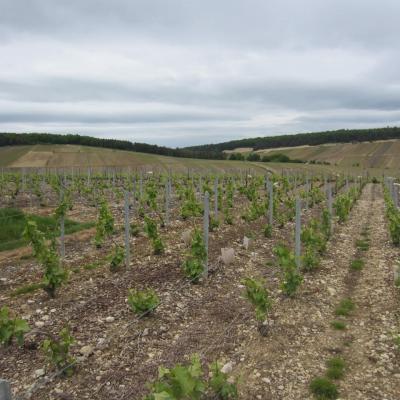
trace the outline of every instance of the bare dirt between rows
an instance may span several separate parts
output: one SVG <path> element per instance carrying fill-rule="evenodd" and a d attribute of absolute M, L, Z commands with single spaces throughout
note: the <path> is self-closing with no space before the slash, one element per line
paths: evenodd
<path fill-rule="evenodd" d="M 347 362 L 348 368 L 344 381 L 338 383 L 341 399 L 386 399 L 394 400 L 400 398 L 399 355 L 393 341 L 393 334 L 399 330 L 399 296 L 393 286 L 392 268 L 399 251 L 391 246 L 388 237 L 381 189 L 376 185 L 367 185 L 360 199 L 352 211 L 351 218 L 345 225 L 336 227 L 320 271 L 307 276 L 300 292 L 295 299 L 280 299 L 273 316 L 275 323 L 269 337 L 261 338 L 253 331 L 250 338 L 241 346 L 245 361 L 237 365 L 237 374 L 242 377 L 241 398 L 250 399 L 311 399 L 309 384 L 314 377 L 324 376 L 326 359 L 341 354 Z M 361 230 L 366 223 L 371 227 L 372 245 L 366 257 L 368 264 L 359 279 L 349 278 L 349 266 L 355 252 L 355 241 L 359 238 Z M 357 309 L 350 326 L 343 333 L 332 329 L 330 323 L 335 319 L 334 310 L 340 300 L 350 295 L 354 299 Z M 342 352 L 343 343 L 347 343 L 347 348 Z M 349 283 L 354 284 L 354 291 L 349 287 Z"/>
<path fill-rule="evenodd" d="M 67 321 L 77 341 L 73 351 L 77 355 L 81 346 L 92 345 L 95 353 L 78 364 L 75 375 L 69 379 L 57 378 L 34 392 L 32 399 L 140 399 L 146 392 L 146 383 L 156 377 L 158 365 L 170 365 L 187 360 L 192 353 L 199 353 L 205 363 L 218 359 L 233 362 L 235 374 L 240 377 L 240 399 L 309 399 L 308 386 L 310 379 L 323 371 L 326 359 L 340 350 L 344 335 L 350 335 L 351 328 L 344 334 L 331 331 L 330 322 L 334 319 L 333 309 L 347 291 L 348 266 L 354 253 L 354 243 L 367 219 L 372 205 L 383 216 L 382 194 L 376 186 L 368 185 L 353 211 L 350 220 L 343 226 L 337 227 L 319 271 L 307 275 L 299 294 L 293 299 L 283 298 L 279 290 L 279 272 L 276 267 L 266 266 L 266 261 L 271 259 L 273 246 L 280 241 L 293 243 L 293 224 L 289 223 L 284 229 L 274 229 L 273 239 L 265 239 L 261 233 L 264 220 L 249 224 L 236 220 L 234 226 L 224 226 L 210 236 L 210 258 L 212 269 L 209 280 L 193 286 L 183 278 L 180 267 L 185 249 L 180 240 L 181 233 L 191 225 L 173 216 L 171 225 L 163 234 L 166 240 L 167 253 L 161 257 L 153 256 L 147 238 L 141 237 L 132 240 L 133 247 L 131 268 L 112 275 L 105 266 L 90 271 L 82 270 L 72 275 L 70 283 L 60 291 L 58 299 L 49 300 L 40 292 L 17 298 L 1 297 L 18 313 L 28 317 L 31 324 L 49 315 L 45 328 L 56 334 Z M 3 375 L 12 382 L 13 389 L 22 395 L 35 382 L 34 371 L 45 366 L 43 355 L 37 350 L 17 349 L 13 347 L 2 351 L 0 366 Z M 265 275 L 274 301 L 272 317 L 274 323 L 268 337 L 262 338 L 258 334 L 252 309 L 243 298 L 242 277 Z M 128 288 L 136 286 L 143 287 L 151 285 L 161 296 L 161 305 L 152 316 L 139 320 L 128 309 L 125 302 Z M 110 245 L 99 251 L 85 237 L 80 241 L 67 243 L 67 262 L 70 270 L 102 258 L 110 251 Z M 31 260 L 23 261 L 3 262 L 2 270 L 7 277 L 14 277 L 6 287 L 11 290 L 40 276 L 40 268 Z M 389 244 L 383 221 L 377 219 L 374 224 L 382 223 L 378 236 L 391 255 L 382 277 L 382 288 L 390 288 L 392 284 L 390 270 L 397 252 Z M 232 245 L 237 256 L 234 265 L 227 267 L 217 262 L 220 248 Z M 352 400 L 353 392 L 346 387 L 352 388 L 352 363 L 343 383 L 343 392 Z M 255 232 L 255 243 L 249 251 L 242 247 L 243 234 Z M 320 212 L 320 206 L 305 212 L 303 222 Z M 115 322 L 105 322 L 106 316 L 114 316 Z M 376 191 L 377 203 L 372 198 L 372 190 Z M 398 365 L 398 357 L 394 360 L 392 365 Z M 41 337 L 33 337 L 38 344 Z M 393 347 L 386 349 L 395 353 Z"/>
<path fill-rule="evenodd" d="M 370 248 L 364 257 L 366 263 L 357 282 L 352 288 L 350 295 L 356 306 L 356 310 L 351 317 L 349 329 L 353 339 L 351 345 L 345 348 L 343 356 L 349 363 L 348 372 L 340 385 L 342 398 L 353 399 L 386 399 L 394 400 L 400 398 L 400 370 L 399 355 L 394 344 L 393 337 L 399 332 L 400 318 L 399 310 L 400 300 L 398 291 L 393 284 L 393 267 L 399 259 L 399 249 L 393 248 L 388 235 L 384 212 L 384 203 L 380 187 L 374 187 L 372 191 L 370 201 L 365 201 L 360 204 L 369 210 L 369 218 L 366 223 L 370 230 Z"/>
<path fill-rule="evenodd" d="M 102 259 L 111 250 L 111 244 L 107 244 L 103 249 L 95 250 L 91 240 L 67 241 L 66 251 L 67 257 L 66 262 L 70 270 L 79 269 L 77 273 L 72 274 L 69 284 L 60 290 L 56 299 L 48 299 L 41 291 L 14 299 L 8 295 L 12 290 L 24 284 L 37 281 L 42 273 L 34 260 L 7 259 L 2 265 L 2 274 L 6 277 L 1 298 L 18 314 L 28 319 L 31 325 L 39 321 L 45 321 L 44 330 L 55 334 L 68 322 L 77 341 L 73 351 L 77 356 L 81 345 L 91 345 L 94 349 L 94 354 L 78 364 L 75 375 L 70 379 L 57 378 L 43 387 L 35 386 L 32 398 L 76 398 L 105 399 L 115 395 L 121 398 L 140 398 L 146 391 L 146 382 L 155 378 L 158 366 L 162 364 L 169 365 L 183 361 L 193 353 L 200 353 L 206 363 L 218 358 L 235 357 L 235 352 L 249 330 L 253 329 L 248 305 L 242 297 L 241 279 L 245 273 L 242 265 L 250 258 L 256 259 L 257 254 L 242 247 L 243 234 L 256 233 L 257 245 L 270 254 L 274 242 L 278 240 L 292 241 L 293 224 L 289 222 L 284 229 L 275 229 L 273 241 L 262 238 L 263 219 L 251 224 L 241 221 L 237 214 L 234 226 L 225 225 L 210 235 L 210 262 L 212 267 L 209 280 L 197 285 L 191 285 L 182 277 L 181 264 L 186 250 L 180 239 L 181 233 L 193 223 L 180 221 L 173 215 L 171 224 L 162 234 L 166 241 L 166 254 L 161 257 L 153 256 L 147 238 L 142 236 L 131 240 L 133 248 L 131 268 L 112 275 L 105 265 L 90 271 L 82 269 L 82 264 Z M 26 394 L 40 379 L 35 378 L 35 370 L 46 366 L 42 353 L 36 349 L 43 337 L 39 335 L 30 335 L 28 348 L 20 349 L 13 347 L 1 349 L 3 355 L 0 364 L 3 376 L 11 381 L 13 390 L 21 396 Z M 139 320 L 128 309 L 125 303 L 128 289 L 135 286 L 140 287 L 153 286 L 160 295 L 162 303 L 153 316 Z M 218 261 L 220 247 L 234 246 L 237 254 L 235 265 L 228 267 L 222 266 Z M 306 213 L 305 218 L 319 212 L 317 207 Z M 113 215 L 121 215 L 121 208 L 116 204 Z M 114 316 L 115 322 L 105 323 L 106 316 Z M 50 369 L 45 376 L 52 375 Z M 239 202 L 238 213 L 242 211 Z"/>

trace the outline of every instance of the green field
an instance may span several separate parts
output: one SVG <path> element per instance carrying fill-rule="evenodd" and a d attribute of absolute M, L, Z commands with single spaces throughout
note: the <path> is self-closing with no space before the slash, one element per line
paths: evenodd
<path fill-rule="evenodd" d="M 32 220 L 35 221 L 40 231 L 44 232 L 47 238 L 51 238 L 48 232 L 56 232 L 58 236 L 58 222 L 54 217 L 34 215 L 26 215 L 21 210 L 13 208 L 2 208 L 0 211 L 0 251 L 16 249 L 17 248 L 27 245 L 28 241 L 24 238 L 23 233 L 26 223 L 27 217 Z M 71 234 L 81 230 L 90 228 L 95 225 L 92 223 L 80 223 L 67 218 L 65 221 L 65 234 Z"/>

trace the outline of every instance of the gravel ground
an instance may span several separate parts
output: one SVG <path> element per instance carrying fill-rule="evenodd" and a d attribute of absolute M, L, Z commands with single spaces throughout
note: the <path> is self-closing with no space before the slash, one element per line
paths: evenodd
<path fill-rule="evenodd" d="M 346 224 L 336 227 L 319 270 L 306 275 L 299 293 L 291 300 L 283 297 L 279 289 L 280 270 L 266 263 L 272 259 L 272 247 L 280 242 L 293 243 L 293 222 L 280 229 L 274 228 L 273 239 L 265 239 L 261 233 L 264 220 L 246 224 L 236 216 L 234 226 L 225 225 L 210 235 L 210 278 L 198 285 L 191 285 L 182 276 L 180 268 L 186 249 L 180 238 L 183 231 L 191 227 L 191 223 L 179 221 L 173 214 L 171 227 L 161 232 L 167 243 L 167 253 L 161 257 L 154 256 L 145 237 L 133 238 L 132 267 L 117 274 L 112 274 L 105 265 L 90 271 L 82 269 L 82 264 L 101 259 L 110 249 L 95 250 L 86 232 L 67 243 L 67 262 L 70 269 L 79 268 L 56 299 L 50 300 L 40 292 L 15 298 L 2 294 L 0 298 L 19 314 L 26 316 L 32 326 L 44 324 L 42 329 L 56 334 L 67 321 L 77 341 L 72 350 L 80 361 L 71 379 L 56 378 L 42 387 L 36 387 L 31 399 L 140 399 L 146 391 L 146 383 L 156 377 L 158 367 L 184 361 L 193 353 L 199 353 L 204 363 L 217 359 L 232 363 L 234 374 L 239 377 L 240 399 L 311 399 L 308 387 L 311 379 L 324 373 L 326 359 L 340 353 L 348 364 L 346 376 L 338 384 L 342 399 L 399 399 L 399 355 L 393 346 L 392 332 L 399 328 L 399 296 L 394 289 L 392 268 L 400 252 L 391 246 L 388 238 L 381 188 L 377 185 L 367 185 Z M 35 349 L 42 338 L 39 333 L 31 337 L 27 347 L 1 349 L 0 368 L 3 376 L 11 381 L 13 389 L 20 393 L 30 389 L 43 372 L 44 378 L 52 376 L 41 352 Z M 242 277 L 265 276 L 274 303 L 268 337 L 261 337 L 258 333 L 252 309 L 243 297 Z M 140 320 L 129 311 L 125 303 L 127 291 L 131 286 L 153 286 L 160 295 L 161 304 L 152 316 Z M 0 262 L 6 280 L 2 284 L 7 291 L 31 281 L 40 270 L 32 260 L 8 259 L 3 257 Z M 370 225 L 371 247 L 365 257 L 368 261 L 364 270 L 356 274 L 348 270 L 350 262 L 356 253 L 355 242 L 366 225 Z M 333 330 L 334 309 L 341 299 L 351 296 L 358 307 L 348 319 L 348 329 L 343 332 Z M 234 265 L 224 266 L 218 260 L 220 247 L 234 247 L 236 255 Z M 244 249 L 242 236 L 251 232 L 256 236 L 250 249 Z M 303 213 L 303 223 L 320 212 L 320 206 Z M 85 210 L 76 210 L 76 217 Z"/>
<path fill-rule="evenodd" d="M 394 288 L 392 268 L 400 251 L 392 247 L 389 241 L 384 213 L 384 205 L 381 187 L 371 184 L 366 186 L 361 197 L 355 206 L 347 223 L 336 227 L 320 269 L 316 273 L 307 275 L 299 294 L 293 299 L 280 298 L 275 306 L 274 324 L 268 337 L 263 338 L 254 333 L 241 345 L 245 360 L 236 367 L 236 374 L 242 377 L 241 399 L 312 399 L 308 386 L 314 377 L 324 375 L 326 369 L 325 362 L 331 357 L 340 355 L 346 360 L 347 368 L 344 380 L 338 383 L 340 399 L 400 399 L 399 353 L 394 346 L 393 333 L 399 330 L 399 295 Z M 365 269 L 357 274 L 349 270 L 350 263 L 356 253 L 355 242 L 366 225 L 370 226 L 371 246 L 365 257 L 367 262 Z M 340 300 L 350 296 L 356 304 L 356 310 L 349 318 L 348 328 L 344 332 L 334 330 L 330 324 L 335 319 L 334 310 Z"/>

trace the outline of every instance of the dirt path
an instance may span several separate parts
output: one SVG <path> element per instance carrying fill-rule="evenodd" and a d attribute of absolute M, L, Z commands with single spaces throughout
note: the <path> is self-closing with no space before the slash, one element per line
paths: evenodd
<path fill-rule="evenodd" d="M 376 185 L 367 185 L 352 212 L 349 220 L 345 225 L 337 227 L 328 247 L 327 253 L 322 261 L 320 270 L 307 276 L 297 297 L 293 299 L 277 298 L 273 315 L 274 325 L 268 337 L 262 338 L 254 331 L 242 346 L 243 362 L 237 365 L 236 370 L 242 381 L 240 391 L 242 399 L 312 399 L 308 385 L 314 377 L 324 375 L 326 360 L 341 353 L 349 364 L 349 369 L 344 381 L 338 384 L 342 399 L 400 399 L 400 380 L 394 359 L 395 352 L 390 332 L 396 329 L 394 307 L 398 301 L 391 287 L 392 283 L 391 262 L 385 262 L 385 251 L 390 248 L 385 231 L 383 200 L 380 188 Z M 359 237 L 362 229 L 369 221 L 371 226 L 373 245 L 368 254 L 368 265 L 359 280 L 349 279 L 349 266 L 355 252 L 355 242 Z M 354 317 L 354 322 L 344 332 L 332 330 L 331 323 L 335 318 L 334 310 L 339 301 L 348 295 L 353 284 L 357 284 L 354 295 L 358 310 Z M 349 347 L 343 351 L 343 342 L 350 343 Z M 378 361 L 370 359 L 373 353 Z"/>
<path fill-rule="evenodd" d="M 340 386 L 341 398 L 346 399 L 386 399 L 394 400 L 400 398 L 400 363 L 393 339 L 393 334 L 399 332 L 400 321 L 399 306 L 399 295 L 393 284 L 393 267 L 399 256 L 400 252 L 391 245 L 388 235 L 384 212 L 384 204 L 381 187 L 374 187 L 375 191 L 371 193 L 373 199 L 375 196 L 374 206 L 369 219 L 371 245 L 369 250 L 365 255 L 365 266 L 358 281 L 352 289 L 351 297 L 356 307 L 348 329 L 351 333 L 352 343 L 344 352 L 343 356 L 349 366 L 349 370 Z"/>

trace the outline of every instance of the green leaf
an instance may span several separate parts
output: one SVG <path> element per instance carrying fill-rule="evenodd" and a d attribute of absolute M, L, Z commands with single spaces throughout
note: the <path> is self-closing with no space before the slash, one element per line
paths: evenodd
<path fill-rule="evenodd" d="M 166 392 L 160 392 L 162 393 L 157 393 L 153 395 L 154 400 L 175 400 L 174 397 L 173 397 Z"/>

